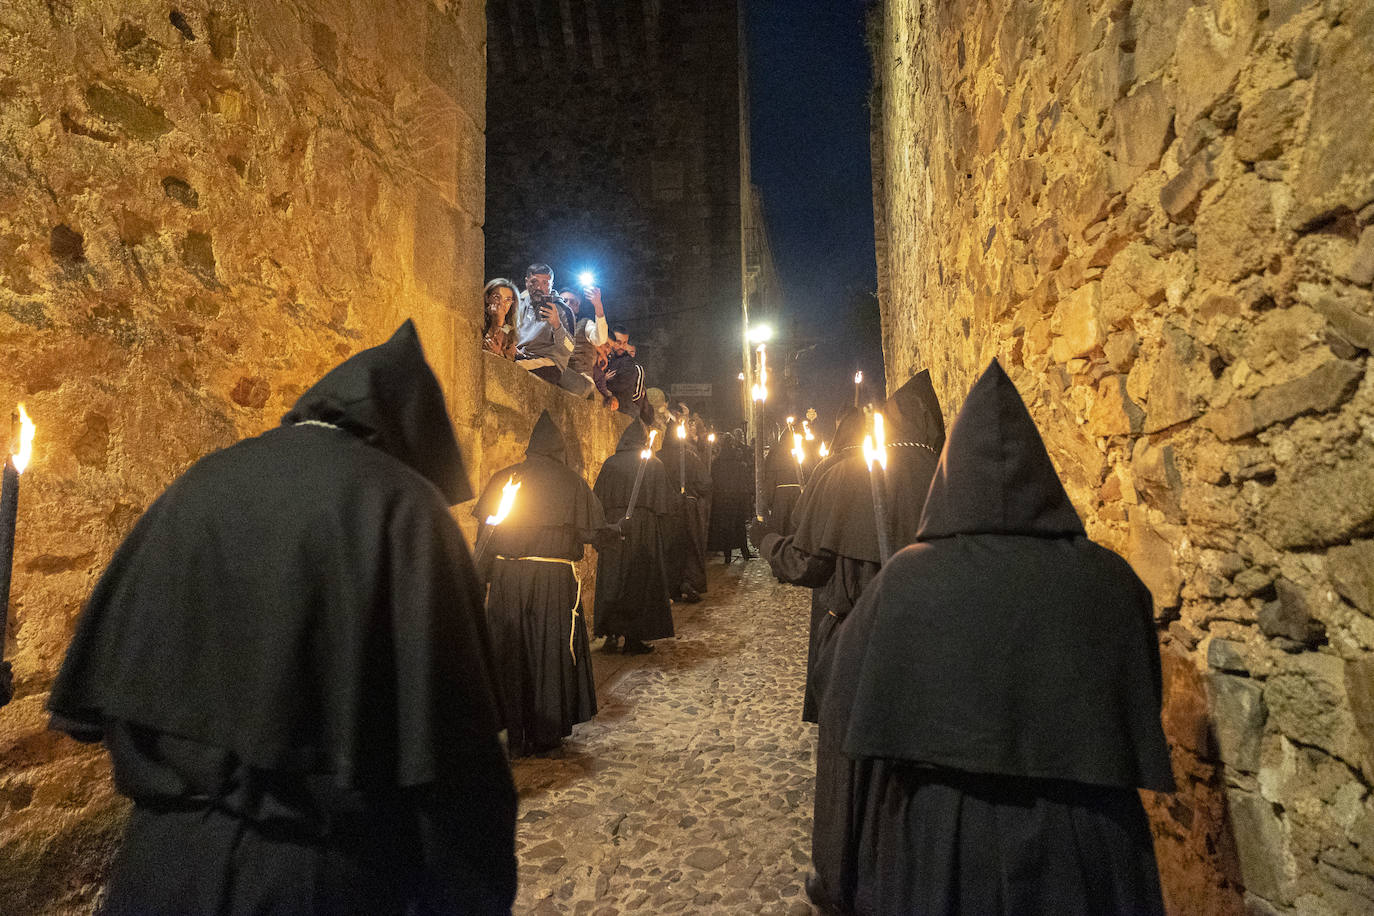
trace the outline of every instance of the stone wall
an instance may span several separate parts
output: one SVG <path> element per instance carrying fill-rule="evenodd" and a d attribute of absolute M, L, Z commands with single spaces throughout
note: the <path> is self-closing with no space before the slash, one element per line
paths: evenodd
<path fill-rule="evenodd" d="M 888 378 L 930 367 L 949 416 L 986 362 L 998 356 L 1022 391 L 1091 536 L 1127 556 L 1154 593 L 1165 665 L 1167 725 L 1180 787 L 1176 796 L 1149 798 L 1169 909 L 1175 913 L 1368 913 L 1374 906 L 1374 376 L 1369 371 L 1374 314 L 1374 6 L 1357 0 L 1125 0 L 1082 2 L 885 0 L 874 22 L 876 183 Z"/>
<path fill-rule="evenodd" d="M 624 420 L 571 398 L 480 352 L 484 188 L 485 10 L 476 0 L 222 0 L 216 3 L 143 0 L 10 0 L 0 6 L 0 411 L 23 399 L 39 426 L 35 457 L 23 480 L 8 653 L 14 660 L 18 697 L 0 713 L 0 902 L 4 912 L 89 912 L 126 810 L 111 788 L 105 755 L 47 731 L 43 704 L 85 595 L 136 518 L 173 478 L 203 454 L 270 427 L 312 381 L 349 354 L 381 341 L 406 317 L 413 318 L 444 390 L 476 484 L 516 455 L 542 406 L 551 406 L 593 473 Z"/>

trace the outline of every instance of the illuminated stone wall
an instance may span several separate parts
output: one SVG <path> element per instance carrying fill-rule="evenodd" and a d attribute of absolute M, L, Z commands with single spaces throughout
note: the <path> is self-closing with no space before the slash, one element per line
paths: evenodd
<path fill-rule="evenodd" d="M 1165 667 L 1166 721 L 1181 789 L 1176 796 L 1149 799 L 1169 908 L 1173 913 L 1374 912 L 1374 378 L 1369 371 L 1374 311 L 1374 6 L 1360 0 L 1119 0 L 1083 2 L 885 0 L 874 19 L 876 193 L 886 360 L 891 380 L 929 367 L 951 417 L 974 378 L 996 355 L 1020 387 L 1091 536 L 1127 556 L 1154 593 Z"/>
<path fill-rule="evenodd" d="M 14 659 L 18 696 L 0 715 L 0 909 L 6 912 L 89 912 L 126 810 L 110 784 L 105 754 L 47 731 L 43 704 L 83 601 L 113 550 L 142 511 L 176 475 L 207 452 L 273 426 L 304 389 L 343 357 L 382 340 L 406 317 L 413 318 L 441 383 L 477 485 L 527 435 L 541 406 L 552 405 L 593 473 L 619 431 L 616 420 L 479 353 L 483 269 L 485 14 L 477 0 L 241 0 L 171 3 L 148 0 L 8 0 L 0 6 L 0 412 L 23 399 L 39 425 L 36 456 L 23 480 L 8 654 Z"/>

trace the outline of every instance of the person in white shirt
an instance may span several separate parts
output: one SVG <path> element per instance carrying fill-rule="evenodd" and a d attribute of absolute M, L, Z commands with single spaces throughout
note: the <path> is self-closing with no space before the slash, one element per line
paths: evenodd
<path fill-rule="evenodd" d="M 560 299 L 573 316 L 573 335 L 574 349 L 568 365 L 559 382 L 560 386 L 583 398 L 590 398 L 597 390 L 593 375 L 597 354 L 597 349 L 608 341 L 609 335 L 600 288 L 594 285 L 583 287 L 581 292 L 569 287 L 559 294 Z M 593 307 L 595 316 L 578 317 L 584 294 Z"/>

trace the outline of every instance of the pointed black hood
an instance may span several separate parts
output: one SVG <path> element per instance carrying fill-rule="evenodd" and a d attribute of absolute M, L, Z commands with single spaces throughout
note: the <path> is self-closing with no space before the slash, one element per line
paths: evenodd
<path fill-rule="evenodd" d="M 865 416 L 861 409 L 847 406 L 838 420 L 833 440 L 829 445 L 831 455 L 843 449 L 861 446 L 865 433 Z"/>
<path fill-rule="evenodd" d="M 533 429 L 526 451 L 526 456 L 541 455 L 566 464 L 566 448 L 565 439 L 546 408 L 541 414 Z"/>
<path fill-rule="evenodd" d="M 634 419 L 623 432 L 616 446 L 616 453 L 630 451 L 637 452 L 643 450 L 648 442 L 648 434 L 642 422 Z"/>
<path fill-rule="evenodd" d="M 1014 534 L 1053 537 L 1085 535 L 1084 528 L 1060 482 L 1035 425 L 1015 387 L 995 359 L 972 388 L 952 427 L 925 504 L 917 537 L 922 541 L 962 534 Z"/>
<path fill-rule="evenodd" d="M 473 495 L 439 383 L 425 359 L 413 322 L 408 320 L 384 343 L 357 353 L 327 373 L 301 397 L 281 421 L 287 426 L 312 419 L 341 427 L 415 470 L 437 486 L 451 505 L 471 499 Z"/>
<path fill-rule="evenodd" d="M 887 400 L 884 406 L 885 419 L 890 430 L 887 437 L 890 442 L 903 441 L 917 442 L 928 446 L 938 453 L 943 447 L 945 440 L 945 429 L 939 402 L 928 370 L 922 370 L 910 379 Z"/>

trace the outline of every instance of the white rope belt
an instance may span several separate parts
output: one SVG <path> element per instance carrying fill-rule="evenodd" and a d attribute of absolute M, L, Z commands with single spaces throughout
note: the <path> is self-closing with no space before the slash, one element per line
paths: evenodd
<path fill-rule="evenodd" d="M 565 565 L 571 570 L 576 586 L 576 591 L 573 605 L 571 609 L 571 621 L 569 649 L 573 664 L 577 665 L 577 658 L 575 648 L 576 627 L 577 621 L 580 616 L 578 609 L 580 605 L 581 579 L 574 561 L 564 558 L 556 558 L 533 556 L 524 556 L 514 557 L 499 555 L 495 559 L 516 562 L 523 561 Z"/>
<path fill-rule="evenodd" d="M 781 488 L 800 488 L 803 486 L 798 483 L 787 483 L 783 484 L 777 484 L 773 487 L 776 489 Z"/>

